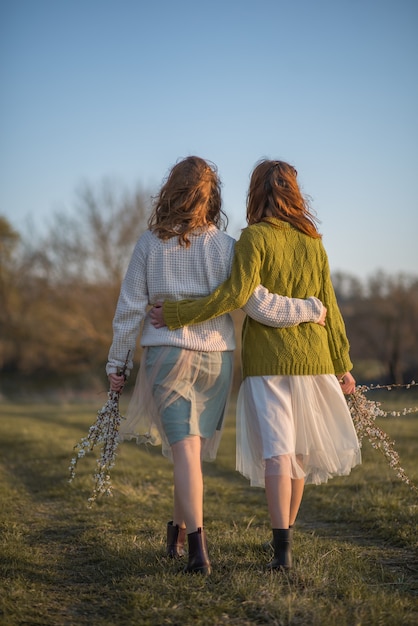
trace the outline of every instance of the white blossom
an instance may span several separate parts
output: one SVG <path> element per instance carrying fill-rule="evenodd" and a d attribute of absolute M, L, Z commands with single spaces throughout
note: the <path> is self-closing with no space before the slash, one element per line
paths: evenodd
<path fill-rule="evenodd" d="M 93 477 L 94 481 L 94 486 L 92 494 L 88 500 L 90 507 L 99 495 L 112 495 L 112 488 L 110 470 L 114 467 L 116 458 L 119 439 L 118 433 L 120 424 L 123 418 L 120 414 L 119 409 L 119 392 L 108 391 L 108 402 L 98 411 L 96 421 L 89 429 L 87 437 L 82 438 L 79 443 L 74 446 L 77 454 L 71 461 L 69 469 L 70 473 L 70 483 L 74 480 L 76 473 L 76 467 L 79 459 L 85 457 L 86 453 L 92 451 L 96 446 L 101 446 L 101 452 L 99 457 L 96 462 L 96 470 Z"/>
<path fill-rule="evenodd" d="M 385 389 L 389 391 L 395 386 L 400 387 L 404 385 L 398 385 L 384 386 L 378 385 L 369 387 L 365 386 L 358 386 L 353 394 L 347 396 L 347 402 L 358 437 L 360 446 L 366 436 L 372 447 L 383 453 L 389 465 L 396 473 L 401 480 L 410 486 L 413 490 L 418 491 L 417 487 L 414 485 L 406 474 L 400 463 L 399 455 L 395 449 L 394 444 L 387 433 L 380 428 L 375 422 L 377 417 L 397 416 L 404 415 L 417 411 L 418 407 L 410 408 L 405 408 L 400 411 L 391 411 L 389 412 L 382 410 L 380 402 L 368 400 L 365 394 L 372 389 Z M 414 380 L 410 384 L 406 385 L 407 389 L 416 384 Z"/>

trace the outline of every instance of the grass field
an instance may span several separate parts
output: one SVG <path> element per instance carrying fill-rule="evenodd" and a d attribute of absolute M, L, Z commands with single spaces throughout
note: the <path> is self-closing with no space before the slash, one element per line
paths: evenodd
<path fill-rule="evenodd" d="M 171 464 L 160 456 L 160 448 L 139 448 L 132 443 L 122 444 L 113 474 L 114 497 L 101 499 L 91 510 L 86 505 L 91 490 L 94 457 L 81 460 L 74 485 L 68 485 L 68 467 L 74 444 L 86 433 L 105 397 L 100 396 L 95 404 L 0 404 L 0 494 L 1 560 L 0 623 L 6 625 L 79 626 L 192 624 L 201 625 L 236 625 L 265 624 L 317 626 L 338 625 L 416 625 L 418 621 L 418 549 L 417 528 L 418 496 L 398 479 L 379 452 L 363 445 L 363 465 L 355 469 L 349 477 L 335 479 L 325 486 L 306 488 L 294 540 L 294 568 L 288 575 L 264 570 L 269 557 L 260 546 L 270 535 L 264 491 L 248 487 L 247 481 L 235 472 L 234 421 L 231 409 L 216 464 L 205 464 L 205 520 L 213 572 L 210 578 L 182 575 L 180 564 L 164 558 L 165 526 L 171 517 L 172 495 Z M 379 424 L 394 438 L 406 473 L 418 484 L 418 415 L 380 419 Z M 412 391 L 390 399 L 408 407 L 417 403 Z"/>

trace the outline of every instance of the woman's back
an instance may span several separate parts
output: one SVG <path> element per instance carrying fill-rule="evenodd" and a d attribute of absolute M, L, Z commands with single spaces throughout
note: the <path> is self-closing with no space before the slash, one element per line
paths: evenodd
<path fill-rule="evenodd" d="M 244 376 L 261 375 L 301 375 L 333 373 L 336 366 L 336 361 L 345 360 L 348 353 L 348 344 L 346 340 L 344 324 L 339 311 L 329 274 L 328 260 L 320 238 L 313 238 L 301 232 L 288 223 L 272 218 L 249 227 L 243 233 L 236 249 L 236 254 L 243 259 L 250 259 L 244 271 L 263 284 L 273 293 L 279 293 L 291 297 L 305 298 L 312 296 L 319 298 L 328 309 L 326 328 L 310 323 L 287 328 L 275 329 L 264 326 L 247 317 L 243 329 L 243 352 L 242 356 Z"/>
<path fill-rule="evenodd" d="M 141 335 L 141 346 L 171 345 L 192 350 L 214 351 L 235 349 L 235 340 L 233 322 L 228 314 L 195 326 L 185 327 L 172 332 L 165 328 L 155 328 L 151 323 L 149 313 L 145 315 L 146 307 L 164 299 L 179 300 L 185 297 L 195 298 L 208 294 L 229 276 L 235 241 L 225 233 L 210 225 L 198 235 L 191 235 L 189 247 L 180 244 L 176 237 L 164 241 L 150 231 L 146 231 L 139 239 L 133 253 L 122 287 L 114 323 L 129 324 L 133 329 L 137 329 L 141 319 L 145 319 Z M 126 345 L 117 344 L 111 351 L 111 358 L 118 359 L 131 340 L 127 335 Z M 130 321 L 133 316 L 137 316 L 137 324 L 125 319 L 123 310 L 129 311 Z"/>
<path fill-rule="evenodd" d="M 146 269 L 149 298 L 151 302 L 168 299 L 173 300 L 180 300 L 186 298 L 198 298 L 209 294 L 229 276 L 235 242 L 229 235 L 213 226 L 204 229 L 198 234 L 191 235 L 189 248 L 179 244 L 177 237 L 164 241 L 149 231 L 143 236 L 143 242 L 147 249 Z"/>

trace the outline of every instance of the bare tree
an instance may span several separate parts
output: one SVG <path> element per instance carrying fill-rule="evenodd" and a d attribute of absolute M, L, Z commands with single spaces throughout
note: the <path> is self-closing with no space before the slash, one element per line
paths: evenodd
<path fill-rule="evenodd" d="M 75 207 L 71 214 L 61 212 L 56 214 L 49 232 L 43 243 L 43 249 L 49 263 L 49 269 L 54 279 L 62 282 L 73 281 L 74 277 L 82 278 L 83 282 L 96 284 L 101 283 L 111 284 L 115 283 L 119 284 L 123 276 L 134 245 L 138 237 L 146 228 L 149 209 L 149 202 L 144 191 L 139 188 L 132 195 L 117 186 L 115 181 L 105 178 L 97 190 L 85 182 L 81 184 L 77 192 Z"/>
<path fill-rule="evenodd" d="M 84 182 L 78 190 L 75 209 L 70 213 L 56 213 L 46 235 L 36 241 L 32 239 L 23 240 L 14 263 L 6 262 L 14 235 L 4 223 L 0 223 L 0 295 L 7 306 L 0 307 L 2 327 L 0 367 L 19 373 L 42 372 L 58 372 L 64 375 L 73 371 L 84 372 L 98 366 L 103 369 L 111 338 L 111 323 L 121 282 L 137 238 L 146 229 L 149 201 L 141 188 L 130 194 L 106 178 L 97 189 Z M 9 318 L 6 328 L 5 321 L 6 312 Z"/>
<path fill-rule="evenodd" d="M 16 303 L 18 299 L 17 282 L 19 275 L 19 270 L 17 260 L 17 252 L 20 242 L 20 235 L 13 229 L 11 225 L 5 217 L 0 216 L 0 368 L 4 367 L 13 357 L 16 347 L 15 343 L 16 325 Z"/>
<path fill-rule="evenodd" d="M 407 376 L 417 376 L 418 364 L 418 279 L 413 276 L 403 275 L 391 276 L 379 271 L 375 276 L 369 278 L 362 291 L 356 290 L 345 298 L 341 304 L 352 348 L 353 359 L 378 360 L 384 368 L 387 383 L 400 383 L 407 382 Z"/>
<path fill-rule="evenodd" d="M 63 378 L 78 373 L 99 372 L 102 377 L 112 334 L 111 324 L 122 279 L 137 238 L 146 229 L 150 196 L 139 189 L 130 194 L 106 178 L 96 189 L 84 182 L 78 190 L 74 210 L 70 213 L 57 212 L 47 233 L 42 239 L 31 236 L 26 238 L 15 232 L 5 218 L 0 217 L 0 378 L 3 387 L 6 378 L 29 375 L 39 372 L 46 378 L 56 373 Z M 363 363 L 369 360 L 379 364 L 385 373 L 385 383 L 405 382 L 418 377 L 418 278 L 404 275 L 390 276 L 380 273 L 363 282 L 354 277 L 341 273 L 332 277 L 346 324 L 354 363 Z M 238 311 L 234 316 L 238 336 L 242 322 L 242 314 Z M 237 350 L 236 381 L 240 379 L 239 352 Z"/>

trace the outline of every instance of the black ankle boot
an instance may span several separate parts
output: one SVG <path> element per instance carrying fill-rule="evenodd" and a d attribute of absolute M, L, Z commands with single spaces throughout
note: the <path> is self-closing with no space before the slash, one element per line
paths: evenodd
<path fill-rule="evenodd" d="M 166 553 L 168 557 L 172 558 L 176 558 L 183 557 L 185 553 L 184 550 L 184 546 L 186 534 L 186 528 L 181 528 L 177 525 L 173 525 L 173 521 L 169 521 L 167 525 L 167 546 Z"/>
<path fill-rule="evenodd" d="M 183 571 L 185 573 L 199 573 L 203 575 L 209 575 L 211 572 L 211 567 L 208 554 L 205 534 L 203 528 L 198 528 L 196 531 L 187 535 L 188 539 L 189 552 L 188 557 L 188 562 Z"/>
<path fill-rule="evenodd" d="M 271 562 L 267 566 L 268 569 L 279 569 L 288 570 L 292 568 L 292 560 L 291 543 L 292 533 L 291 529 L 273 529 L 273 542 L 274 556 Z"/>
<path fill-rule="evenodd" d="M 274 548 L 272 539 L 265 542 L 263 542 L 262 547 L 263 551 L 267 552 L 271 552 Z M 292 547 L 293 538 L 293 534 L 294 526 L 289 526 L 289 533 L 290 543 Z"/>

